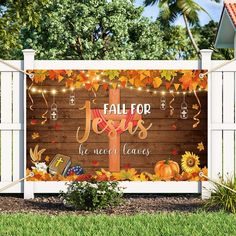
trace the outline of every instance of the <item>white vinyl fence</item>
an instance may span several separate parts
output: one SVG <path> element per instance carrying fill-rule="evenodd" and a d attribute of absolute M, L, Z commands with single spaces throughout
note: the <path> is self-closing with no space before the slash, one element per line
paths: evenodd
<path fill-rule="evenodd" d="M 222 175 L 225 179 L 229 176 L 234 176 L 236 172 L 236 76 L 236 62 L 233 62 L 209 74 L 208 85 L 209 85 L 208 96 L 208 161 L 209 177 L 216 180 Z M 0 136 L 1 151 L 0 160 L 0 188 L 1 188 L 25 176 L 26 152 L 26 80 L 23 74 L 0 62 L 1 113 Z M 9 63 L 23 70 L 32 69 L 134 69 L 208 69 L 209 71 L 225 62 L 219 61 L 211 61 L 211 50 L 202 50 L 202 61 L 106 61 L 40 61 L 34 60 L 34 50 L 24 50 L 24 61 L 6 61 Z M 202 197 L 209 197 L 209 191 L 202 187 L 210 186 L 208 182 L 174 182 L 121 182 L 121 185 L 126 187 L 126 192 L 139 193 L 202 193 Z M 24 198 L 32 198 L 35 193 L 56 193 L 65 188 L 65 182 L 35 182 L 23 181 L 5 190 L 4 193 L 24 193 Z"/>

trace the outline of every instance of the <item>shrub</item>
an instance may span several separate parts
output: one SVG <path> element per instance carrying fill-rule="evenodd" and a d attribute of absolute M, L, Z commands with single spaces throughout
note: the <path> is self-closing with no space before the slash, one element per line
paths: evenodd
<path fill-rule="evenodd" d="M 236 193 L 218 184 L 214 184 L 213 188 L 211 198 L 207 200 L 205 206 L 207 209 L 215 207 L 220 209 L 234 213 L 236 213 Z M 221 184 L 225 185 L 230 188 L 236 191 L 236 178 L 229 178 L 226 180 L 222 180 L 221 178 Z"/>
<path fill-rule="evenodd" d="M 65 204 L 80 210 L 94 210 L 98 209 L 107 208 L 111 206 L 115 206 L 120 204 L 122 199 L 123 194 L 122 192 L 122 188 L 118 187 L 118 182 L 106 182 L 108 181 L 101 182 L 94 181 L 90 182 L 75 182 L 69 183 L 67 188 L 67 192 L 61 192 L 61 198 Z"/>

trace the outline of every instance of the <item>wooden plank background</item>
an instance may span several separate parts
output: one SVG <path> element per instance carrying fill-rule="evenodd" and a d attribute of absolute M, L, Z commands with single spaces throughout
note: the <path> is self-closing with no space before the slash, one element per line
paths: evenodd
<path fill-rule="evenodd" d="M 200 142 L 203 142 L 206 149 L 207 145 L 207 92 L 202 92 L 198 94 L 202 105 L 202 111 L 199 117 L 201 121 L 200 125 L 195 129 L 191 128 L 194 122 L 192 117 L 198 112 L 192 109 L 192 105 L 197 103 L 194 94 L 186 94 L 186 100 L 189 110 L 189 118 L 186 120 L 179 119 L 180 105 L 183 99 L 182 95 L 176 95 L 173 105 L 175 109 L 174 114 L 171 118 L 169 108 L 164 111 L 160 110 L 160 94 L 154 95 L 141 91 L 137 91 L 126 89 L 121 89 L 121 104 L 125 103 L 128 108 L 131 103 L 141 104 L 148 103 L 151 105 L 151 114 L 142 116 L 146 127 L 151 123 L 153 124 L 151 128 L 148 132 L 148 137 L 144 140 L 140 140 L 137 135 L 130 135 L 127 131 L 121 135 L 121 149 L 126 142 L 129 148 L 143 149 L 148 148 L 151 153 L 148 157 L 141 155 L 121 155 L 121 168 L 133 167 L 140 171 L 146 171 L 153 173 L 154 166 L 157 161 L 169 158 L 180 163 L 181 156 L 186 151 L 190 151 L 199 155 L 202 167 L 207 165 L 207 150 L 199 152 L 196 145 Z M 59 93 L 54 97 L 58 107 L 59 120 L 55 121 L 48 120 L 45 125 L 41 125 L 41 115 L 47 110 L 41 94 L 33 94 L 34 104 L 34 111 L 29 110 L 30 102 L 29 97 L 27 103 L 27 136 L 28 152 L 27 165 L 29 169 L 32 165 L 29 154 L 29 148 L 34 148 L 37 143 L 40 148 L 46 148 L 43 158 L 47 155 L 52 159 L 55 155 L 59 153 L 70 156 L 72 160 L 72 165 L 79 164 L 88 172 L 93 172 L 98 169 L 103 168 L 108 168 L 108 155 L 96 155 L 92 154 L 84 156 L 79 155 L 79 145 L 76 141 L 76 133 L 77 127 L 81 127 L 81 136 L 85 126 L 85 112 L 78 109 L 83 106 L 86 100 L 90 100 L 94 99 L 94 94 L 83 89 L 75 90 L 76 96 L 76 106 L 69 106 L 69 93 Z M 107 134 L 98 135 L 91 130 L 89 138 L 87 142 L 83 144 L 83 148 L 87 148 L 91 151 L 95 148 L 108 148 L 108 139 Z M 109 102 L 109 93 L 101 88 L 97 93 L 96 104 L 92 104 L 92 108 L 103 108 L 103 104 Z M 62 86 L 53 81 L 45 80 L 43 89 L 51 90 L 53 87 L 60 91 Z M 31 136 L 35 131 L 41 135 L 38 139 L 33 140 Z M 53 99 L 51 94 L 46 94 L 47 100 L 50 106 Z M 168 105 L 171 99 L 171 95 L 166 95 Z M 177 150 L 177 155 L 172 155 L 173 150 Z M 31 125 L 32 120 L 38 124 Z M 172 127 L 176 125 L 176 130 Z"/>

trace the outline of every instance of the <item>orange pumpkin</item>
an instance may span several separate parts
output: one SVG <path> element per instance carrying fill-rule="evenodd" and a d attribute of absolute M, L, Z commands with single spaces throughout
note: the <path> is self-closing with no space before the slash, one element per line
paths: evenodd
<path fill-rule="evenodd" d="M 177 162 L 170 160 L 163 160 L 158 162 L 157 162 L 154 169 L 155 174 L 162 180 L 170 180 L 174 178 L 175 176 L 179 174 L 180 170 L 179 164 Z"/>

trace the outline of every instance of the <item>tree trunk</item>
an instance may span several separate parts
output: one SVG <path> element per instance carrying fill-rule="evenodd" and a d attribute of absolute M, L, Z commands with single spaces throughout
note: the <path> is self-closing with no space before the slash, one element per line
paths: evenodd
<path fill-rule="evenodd" d="M 190 39 L 194 48 L 197 53 L 197 54 L 200 59 L 201 53 L 200 55 L 200 50 L 196 42 L 195 41 L 195 40 L 190 29 L 189 25 L 188 20 L 185 14 L 183 14 L 184 21 L 186 26 L 187 32 Z"/>

